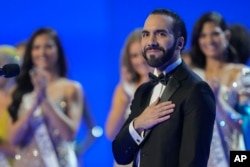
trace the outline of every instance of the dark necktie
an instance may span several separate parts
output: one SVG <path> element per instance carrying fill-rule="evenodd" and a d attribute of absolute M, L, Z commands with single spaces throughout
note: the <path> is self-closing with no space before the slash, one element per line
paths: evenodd
<path fill-rule="evenodd" d="M 167 85 L 167 83 L 169 79 L 170 78 L 162 73 L 158 76 L 158 77 L 153 74 L 154 73 L 150 73 L 148 74 L 150 79 L 150 80 L 153 85 L 157 85 L 160 81 L 163 85 Z"/>

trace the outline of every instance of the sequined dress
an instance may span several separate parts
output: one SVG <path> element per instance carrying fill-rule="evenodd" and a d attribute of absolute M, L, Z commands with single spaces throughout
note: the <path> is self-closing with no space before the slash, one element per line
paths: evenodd
<path fill-rule="evenodd" d="M 244 138 L 241 125 L 242 121 L 241 119 L 241 115 L 234 110 L 234 104 L 238 102 L 235 101 L 237 95 L 232 93 L 229 89 L 230 89 L 228 86 L 224 85 L 220 85 L 219 95 L 218 96 L 216 116 L 213 133 L 210 151 L 210 156 L 208 162 L 208 167 L 229 167 L 229 156 L 230 150 L 245 150 L 245 147 Z M 192 70 L 197 74 L 204 80 L 205 80 L 205 75 L 204 71 L 199 70 L 199 72 L 196 72 L 196 69 Z M 228 110 L 223 110 L 219 107 L 218 103 L 228 106 Z"/>
<path fill-rule="evenodd" d="M 57 166 L 62 167 L 77 167 L 77 161 L 76 156 L 74 150 L 73 143 L 66 141 L 61 138 L 60 133 L 57 129 L 53 128 L 49 122 L 43 117 L 41 113 L 41 109 L 38 108 L 34 113 L 33 119 L 31 121 L 31 127 L 28 134 L 25 139 L 22 143 L 20 149 L 18 153 L 15 157 L 14 167 L 53 167 L 45 163 L 44 157 L 52 152 L 54 152 L 56 156 Z M 22 103 L 20 107 L 21 109 L 19 115 L 20 116 L 30 109 L 34 99 L 32 93 L 23 96 Z M 36 136 L 37 131 L 42 124 L 47 129 L 48 135 L 41 135 L 37 137 Z M 65 111 L 66 103 L 62 99 L 58 99 L 55 104 L 63 110 L 61 111 Z M 47 147 L 48 143 L 42 139 L 47 137 L 50 141 L 52 143 L 52 147 Z M 43 147 L 39 147 L 39 145 L 42 146 Z"/>
<path fill-rule="evenodd" d="M 211 146 L 210 155 L 208 163 L 208 167 L 228 167 L 230 159 L 229 160 L 230 151 L 235 150 L 245 150 L 244 136 L 243 133 L 241 125 L 242 123 L 242 118 L 240 114 L 232 110 L 225 111 L 220 109 L 221 108 L 217 107 L 216 118 L 214 128 L 212 141 Z M 219 96 L 221 98 L 228 104 L 230 105 L 231 98 L 234 98 L 235 95 L 231 94 L 229 94 L 228 87 L 224 86 L 221 86 Z"/>

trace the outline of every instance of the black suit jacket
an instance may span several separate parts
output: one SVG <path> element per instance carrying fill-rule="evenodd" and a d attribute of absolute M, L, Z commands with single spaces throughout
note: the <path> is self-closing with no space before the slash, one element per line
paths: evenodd
<path fill-rule="evenodd" d="M 138 146 L 129 133 L 129 125 L 134 118 L 140 115 L 149 104 L 152 92 L 154 86 L 149 82 L 142 85 L 136 90 L 131 106 L 131 114 L 112 143 L 112 148 L 115 159 L 119 164 L 127 164 L 135 160 L 139 150 L 141 150 L 140 159 L 140 167 L 206 167 L 209 156 L 210 148 L 215 117 L 215 100 L 214 95 L 208 84 L 202 80 L 195 74 L 183 63 L 181 63 L 174 72 L 165 89 L 161 98 L 161 101 L 166 101 L 171 100 L 175 105 L 174 111 L 171 115 L 170 119 L 159 124 L 152 128 L 149 134 L 145 138 L 143 142 Z"/>

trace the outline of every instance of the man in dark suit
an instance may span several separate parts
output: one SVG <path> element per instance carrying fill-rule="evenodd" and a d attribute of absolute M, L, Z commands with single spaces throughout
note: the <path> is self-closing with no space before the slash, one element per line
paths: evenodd
<path fill-rule="evenodd" d="M 215 116 L 215 101 L 213 93 L 208 84 L 203 81 L 189 69 L 181 59 L 181 52 L 186 42 L 187 34 L 185 25 L 183 21 L 177 14 L 172 11 L 164 9 L 155 9 L 146 19 L 142 33 L 142 40 L 141 42 L 143 55 L 148 64 L 155 68 L 154 74 L 150 74 L 151 81 L 140 86 L 135 93 L 131 106 L 131 114 L 118 134 L 112 144 L 113 153 L 116 161 L 120 164 L 127 164 L 134 161 L 134 166 L 143 167 L 206 167 L 209 155 Z"/>

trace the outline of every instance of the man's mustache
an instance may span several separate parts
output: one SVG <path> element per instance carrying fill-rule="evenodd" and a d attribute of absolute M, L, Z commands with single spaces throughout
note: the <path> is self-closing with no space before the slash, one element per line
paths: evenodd
<path fill-rule="evenodd" d="M 164 51 L 162 52 L 166 51 L 161 47 L 157 46 L 150 46 L 144 49 L 146 50 L 143 51 L 147 52 L 149 50 L 155 50 Z"/>

